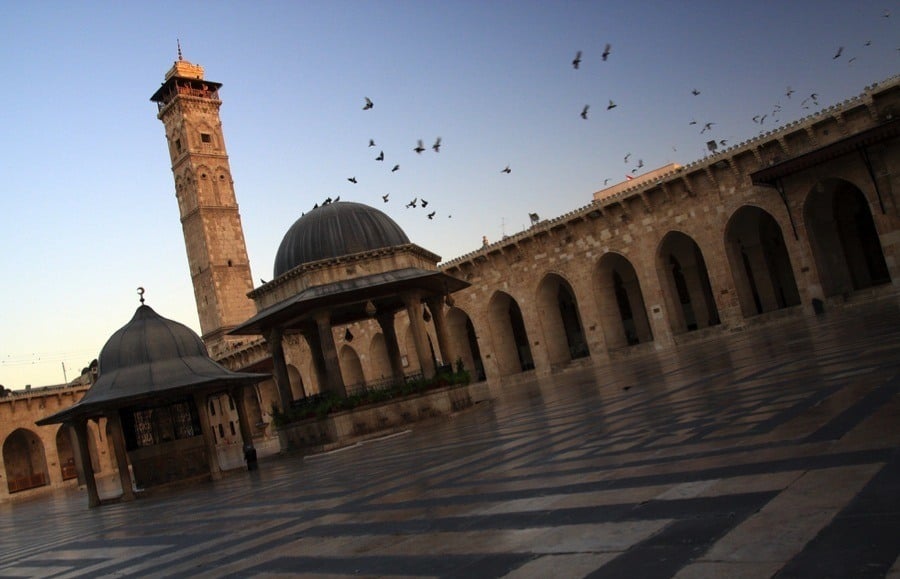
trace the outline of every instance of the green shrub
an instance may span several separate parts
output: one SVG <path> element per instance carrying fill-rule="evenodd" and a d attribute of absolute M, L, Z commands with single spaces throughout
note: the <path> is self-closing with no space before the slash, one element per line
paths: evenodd
<path fill-rule="evenodd" d="M 389 400 L 395 398 L 407 396 L 450 385 L 464 385 L 470 383 L 470 373 L 465 370 L 461 359 L 457 359 L 456 371 L 452 373 L 442 372 L 429 380 L 419 378 L 403 382 L 384 389 L 366 391 L 343 398 L 331 392 L 327 392 L 311 396 L 293 403 L 284 413 L 273 404 L 271 412 L 273 419 L 273 424 L 277 427 L 311 418 L 321 419 L 334 412 L 352 409 Z"/>

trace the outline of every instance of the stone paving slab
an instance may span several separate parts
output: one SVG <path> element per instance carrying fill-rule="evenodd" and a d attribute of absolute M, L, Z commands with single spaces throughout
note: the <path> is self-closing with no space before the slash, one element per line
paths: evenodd
<path fill-rule="evenodd" d="M 685 345 L 663 353 L 646 352 L 602 367 L 572 369 L 547 377 L 517 379 L 516 385 L 483 387 L 492 399 L 454 417 L 416 426 L 410 432 L 316 457 L 285 455 L 261 460 L 259 471 L 231 473 L 221 480 L 167 491 L 135 501 L 88 509 L 83 491 L 61 491 L 45 498 L 0 505 L 0 577 L 501 577 L 518 578 L 577 577 L 900 577 L 900 303 L 892 298 L 832 311 L 813 319 L 790 320 Z"/>

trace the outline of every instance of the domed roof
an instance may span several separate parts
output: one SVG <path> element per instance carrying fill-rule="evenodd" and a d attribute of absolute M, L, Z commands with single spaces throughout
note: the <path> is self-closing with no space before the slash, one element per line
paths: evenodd
<path fill-rule="evenodd" d="M 334 202 L 319 207 L 300 217 L 288 230 L 279 246 L 274 265 L 274 274 L 276 278 L 302 264 L 378 249 L 409 244 L 409 239 L 397 223 L 381 211 L 361 203 L 349 202 Z"/>
<path fill-rule="evenodd" d="M 167 360 L 200 356 L 208 357 L 207 349 L 201 339 L 193 330 L 182 324 L 159 316 L 152 308 L 142 304 L 136 311 L 132 319 L 110 337 L 102 349 L 98 359 L 100 376 L 125 368 Z"/>
<path fill-rule="evenodd" d="M 99 371 L 97 380 L 78 403 L 38 422 L 44 424 L 64 421 L 78 415 L 89 415 L 126 404 L 148 399 L 156 400 L 187 395 L 195 388 L 226 387 L 258 382 L 270 376 L 266 374 L 232 372 L 211 359 L 200 337 L 185 325 L 162 317 L 147 305 L 141 305 L 128 323 L 113 334 L 103 347 L 98 358 Z"/>

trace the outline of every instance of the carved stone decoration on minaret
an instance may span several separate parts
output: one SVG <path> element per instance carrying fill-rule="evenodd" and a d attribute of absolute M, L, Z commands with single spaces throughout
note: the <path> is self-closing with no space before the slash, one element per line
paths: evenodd
<path fill-rule="evenodd" d="M 158 118 L 163 122 L 168 143 L 177 199 L 203 340 L 213 357 L 217 358 L 227 350 L 227 341 L 245 339 L 227 336 L 228 331 L 256 314 L 254 302 L 246 295 L 253 289 L 251 272 L 219 114 L 221 103 L 218 92 L 222 84 L 204 79 L 204 68 L 182 59 L 179 52 L 179 58 L 165 76 L 165 81 L 150 99 L 158 105 Z"/>

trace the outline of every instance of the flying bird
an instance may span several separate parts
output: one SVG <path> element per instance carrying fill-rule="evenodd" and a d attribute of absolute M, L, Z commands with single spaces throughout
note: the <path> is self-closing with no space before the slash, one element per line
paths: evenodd
<path fill-rule="evenodd" d="M 840 57 L 844 49 L 844 47 L 842 46 L 840 46 L 837 51 L 833 57 L 833 59 L 836 59 Z"/>
<path fill-rule="evenodd" d="M 435 142 L 432 146 L 432 148 L 436 153 L 440 152 L 441 142 L 441 137 L 437 137 Z"/>
<path fill-rule="evenodd" d="M 644 165 L 644 163 L 642 159 L 639 159 L 638 161 L 637 168 L 639 169 L 643 167 Z"/>
<path fill-rule="evenodd" d="M 365 103 L 363 107 L 362 108 L 363 110 L 367 110 L 372 109 L 374 105 L 372 101 L 368 98 L 370 97 L 365 97 Z"/>
<path fill-rule="evenodd" d="M 377 161 L 383 161 L 384 159 L 384 155 L 383 151 L 380 151 L 379 155 L 374 159 Z"/>
<path fill-rule="evenodd" d="M 627 164 L 629 159 L 631 155 L 630 151 L 629 153 L 628 152 L 624 157 L 624 163 L 626 163 Z"/>
<path fill-rule="evenodd" d="M 501 173 L 507 173 L 507 174 L 511 173 L 511 169 L 510 168 L 507 164 L 505 168 L 501 170 Z"/>
<path fill-rule="evenodd" d="M 888 18 L 890 17 L 890 11 L 886 9 L 885 9 L 881 17 Z"/>
<path fill-rule="evenodd" d="M 589 105 L 585 105 L 580 115 L 582 119 L 583 119 L 587 120 L 588 116 Z"/>
<path fill-rule="evenodd" d="M 370 139 L 369 142 L 369 147 L 373 147 L 375 146 L 375 142 L 374 139 Z"/>
<path fill-rule="evenodd" d="M 427 214 L 428 219 L 433 219 L 436 213 L 436 211 L 432 211 L 431 213 Z"/>
<path fill-rule="evenodd" d="M 418 154 L 421 154 L 425 149 L 422 140 L 418 140 L 417 145 L 413 150 Z"/>
<path fill-rule="evenodd" d="M 699 90 L 695 88 L 696 89 L 692 89 L 691 94 L 692 92 L 692 95 L 696 96 L 700 94 L 700 92 Z"/>
<path fill-rule="evenodd" d="M 701 130 L 701 134 L 712 129 L 712 126 L 717 123 L 711 122 L 707 122 L 706 124 L 705 122 L 703 129 Z"/>
<path fill-rule="evenodd" d="M 579 68 L 581 61 L 582 52 L 579 50 L 576 54 L 575 58 L 572 62 L 572 65 L 575 70 L 580 69 Z"/>
<path fill-rule="evenodd" d="M 871 46 L 872 42 L 871 40 L 867 40 L 864 44 L 864 46 Z"/>
<path fill-rule="evenodd" d="M 605 178 L 604 181 L 604 185 L 605 187 L 608 183 L 610 179 L 609 178 Z"/>
<path fill-rule="evenodd" d="M 611 46 L 608 42 L 605 46 L 605 47 L 604 51 L 601 56 L 603 61 L 607 61 L 607 59 L 611 52 Z"/>
<path fill-rule="evenodd" d="M 356 180 L 355 176 L 347 179 L 350 182 L 356 184 L 357 182 L 357 178 Z"/>
<path fill-rule="evenodd" d="M 423 199 L 421 201 L 421 207 L 423 208 L 427 207 L 428 203 L 428 201 Z"/>
<path fill-rule="evenodd" d="M 792 94 L 795 92 L 789 85 L 787 88 L 787 89 L 786 93 L 785 93 L 788 99 L 790 99 Z"/>
<path fill-rule="evenodd" d="M 698 124 L 697 121 L 692 119 L 689 123 L 689 125 L 694 125 Z"/>
<path fill-rule="evenodd" d="M 400 167 L 399 164 L 396 164 L 391 170 L 391 172 L 395 172 L 399 170 Z"/>
<path fill-rule="evenodd" d="M 417 205 L 418 198 L 414 198 L 413 200 L 406 204 L 406 207 L 409 208 L 415 208 Z"/>
<path fill-rule="evenodd" d="M 618 105 L 611 100 L 610 98 L 607 108 L 607 110 L 610 110 L 616 107 Z"/>
<path fill-rule="evenodd" d="M 387 194 L 382 195 L 383 202 L 386 203 L 388 202 L 388 199 L 390 194 L 389 193 Z"/>

